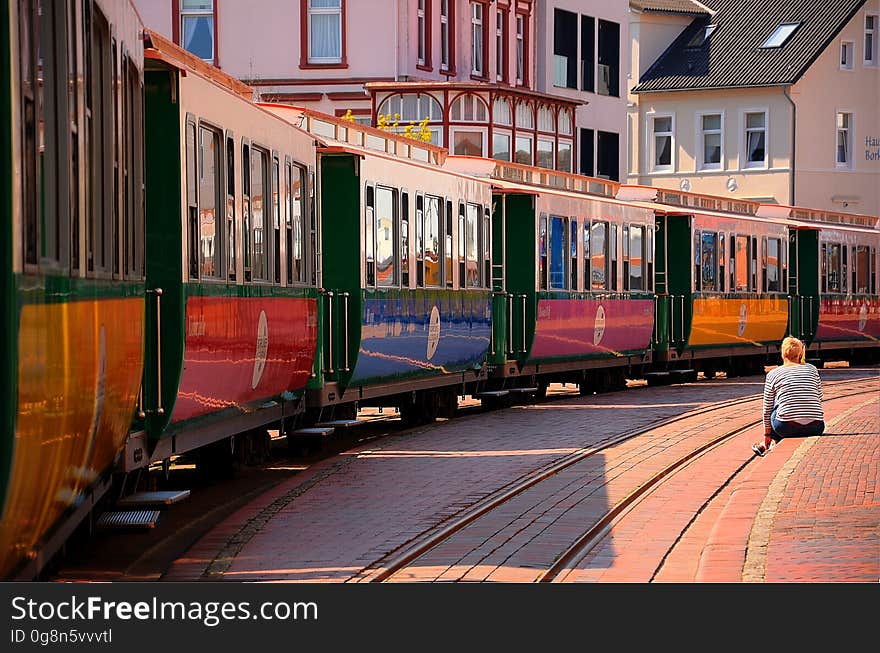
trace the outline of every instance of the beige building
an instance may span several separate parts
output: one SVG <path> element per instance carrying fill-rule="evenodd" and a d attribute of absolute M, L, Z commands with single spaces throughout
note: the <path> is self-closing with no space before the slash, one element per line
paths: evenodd
<path fill-rule="evenodd" d="M 878 62 L 878 22 L 880 0 L 831 0 L 818 4 L 810 0 L 706 0 L 702 3 L 677 0 L 631 1 L 632 62 L 627 126 L 629 134 L 628 183 L 856 213 L 880 214 L 880 66 Z"/>

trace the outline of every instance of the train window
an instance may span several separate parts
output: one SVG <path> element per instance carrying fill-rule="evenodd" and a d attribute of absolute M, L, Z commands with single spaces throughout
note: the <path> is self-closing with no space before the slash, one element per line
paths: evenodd
<path fill-rule="evenodd" d="M 827 292 L 833 293 L 837 293 L 841 292 L 841 281 L 840 277 L 841 261 L 841 244 L 833 243 L 827 245 Z"/>
<path fill-rule="evenodd" d="M 91 211 L 89 215 L 91 223 L 87 236 L 88 271 L 108 273 L 112 271 L 112 250 L 116 239 L 114 213 L 111 208 L 113 189 L 110 152 L 112 147 L 109 137 L 112 130 L 111 101 L 110 25 L 97 6 L 92 6 L 90 18 L 90 54 L 86 59 L 91 93 L 87 95 L 86 109 L 91 168 Z"/>
<path fill-rule="evenodd" d="M 475 204 L 467 204 L 467 211 L 466 264 L 466 286 L 470 288 L 481 287 L 479 253 L 480 215 L 482 208 Z"/>
<path fill-rule="evenodd" d="M 877 293 L 877 289 L 876 280 L 878 263 L 877 259 L 876 248 L 871 247 L 871 254 L 869 258 L 871 267 L 870 278 L 870 293 L 876 295 Z"/>
<path fill-rule="evenodd" d="M 465 204 L 459 203 L 458 230 L 458 266 L 459 288 L 466 288 L 466 242 L 467 234 L 465 220 Z M 468 208 L 468 215 L 470 212 L 470 205 Z"/>
<path fill-rule="evenodd" d="M 123 163 L 125 169 L 126 217 L 126 230 L 125 265 L 126 273 L 129 278 L 144 278 L 144 231 L 143 154 L 143 145 L 142 86 L 138 70 L 130 58 L 126 57 L 123 70 L 127 70 L 127 79 L 123 87 L 126 94 L 124 108 L 125 112 L 124 125 L 124 141 L 125 153 Z"/>
<path fill-rule="evenodd" d="M 365 239 L 364 244 L 365 262 L 366 286 L 375 286 L 375 249 L 374 234 L 375 212 L 375 192 L 372 186 L 366 186 L 365 219 Z"/>
<path fill-rule="evenodd" d="M 618 289 L 618 249 L 617 245 L 618 241 L 618 225 L 611 224 L 609 243 L 610 259 L 610 272 L 611 290 L 616 292 Z"/>
<path fill-rule="evenodd" d="M 717 234 L 714 232 L 707 232 L 703 231 L 701 235 L 701 251 L 700 258 L 701 280 L 701 287 L 702 291 L 717 291 L 717 276 L 716 272 L 717 260 Z"/>
<path fill-rule="evenodd" d="M 484 269 L 483 286 L 490 287 L 492 282 L 492 263 L 491 248 L 492 244 L 491 237 L 491 215 L 488 207 L 484 209 L 482 242 L 483 252 Z"/>
<path fill-rule="evenodd" d="M 410 265 L 409 248 L 410 242 L 409 231 L 410 225 L 409 202 L 409 193 L 405 191 L 401 193 L 401 223 L 400 254 L 401 284 L 403 288 L 408 288 L 410 284 Z"/>
<path fill-rule="evenodd" d="M 571 290 L 575 291 L 579 290 L 578 283 L 578 222 L 575 218 L 572 218 L 570 224 L 569 252 L 570 262 L 570 286 Z"/>
<path fill-rule="evenodd" d="M 646 228 L 645 234 L 646 238 L 645 244 L 646 260 L 646 289 L 650 291 L 654 291 L 654 228 L 652 224 Z"/>
<path fill-rule="evenodd" d="M 548 268 L 547 259 L 548 255 L 547 238 L 547 216 L 542 214 L 539 219 L 539 288 L 543 290 L 547 288 L 547 272 Z"/>
<path fill-rule="evenodd" d="M 219 227 L 221 223 L 217 218 L 217 210 L 220 205 L 220 133 L 202 125 L 199 130 L 198 193 L 199 239 L 199 277 L 219 278 L 222 274 L 222 242 Z"/>
<path fill-rule="evenodd" d="M 303 283 L 306 279 L 304 248 L 305 221 L 303 182 L 305 178 L 305 171 L 297 165 L 287 165 L 287 185 L 288 189 L 287 198 L 289 203 L 287 215 L 286 245 L 287 267 L 287 284 L 298 283 Z"/>
<path fill-rule="evenodd" d="M 128 214 L 129 193 L 125 179 L 120 195 L 120 174 L 127 176 L 127 167 L 120 160 L 120 146 L 121 146 L 118 99 L 116 89 L 120 82 L 117 42 L 115 38 L 111 38 L 111 82 L 113 90 L 110 94 L 111 105 L 110 113 L 113 124 L 112 129 L 113 138 L 111 160 L 112 158 L 112 169 L 113 190 L 112 194 L 113 220 L 117 230 L 121 229 L 124 238 L 127 232 L 126 226 L 121 225 L 120 196 L 124 201 L 123 210 L 124 214 Z M 122 271 L 118 245 L 113 241 L 113 272 L 121 275 Z M 125 108 L 125 94 L 128 82 L 128 71 L 123 67 L 121 83 L 123 112 Z M 71 199 L 75 193 L 72 187 L 71 192 Z M 72 125 L 75 119 L 71 114 Z M 71 80 L 70 86 L 75 87 Z M 72 213 L 75 211 L 71 205 Z M 71 89 L 71 94 L 75 95 Z"/>
<path fill-rule="evenodd" d="M 752 292 L 757 292 L 759 288 L 758 277 L 758 256 L 757 237 L 751 237 L 750 252 L 750 259 L 751 265 L 750 269 L 751 273 L 750 278 L 750 285 L 749 290 Z"/>
<path fill-rule="evenodd" d="M 591 276 L 591 288 L 594 290 L 606 290 L 608 286 L 608 244 L 607 240 L 608 222 L 596 222 L 592 224 L 590 240 Z"/>
<path fill-rule="evenodd" d="M 749 288 L 749 282 L 748 265 L 749 259 L 748 255 L 749 237 L 736 235 L 735 240 L 735 250 L 732 262 L 732 273 L 734 280 L 733 289 L 737 292 L 748 292 Z"/>
<path fill-rule="evenodd" d="M 629 225 L 623 225 L 622 230 L 622 264 L 623 282 L 622 289 L 625 291 L 629 290 L 629 258 L 630 254 L 629 249 Z"/>
<path fill-rule="evenodd" d="M 550 234 L 549 241 L 550 257 L 549 255 L 550 267 L 549 271 L 550 277 L 550 289 L 566 289 L 567 276 L 566 269 L 568 260 L 566 242 L 566 218 L 555 216 L 550 216 Z"/>
<path fill-rule="evenodd" d="M 416 235 L 415 247 L 416 253 L 416 286 L 420 288 L 425 286 L 424 268 L 425 260 L 424 217 L 425 219 L 424 206 L 424 198 L 421 194 L 416 196 L 416 214 L 415 219 Z"/>
<path fill-rule="evenodd" d="M 242 211 L 243 259 L 244 282 L 250 282 L 252 278 L 251 263 L 251 244 L 250 221 L 251 208 L 250 203 L 251 184 L 250 171 L 250 146 L 244 142 L 242 144 L 242 159 L 241 163 L 242 179 Z"/>
<path fill-rule="evenodd" d="M 698 230 L 694 230 L 693 235 L 693 245 L 692 249 L 693 261 L 693 291 L 698 293 L 701 289 L 701 273 L 700 269 L 701 265 L 701 246 L 700 233 Z"/>
<path fill-rule="evenodd" d="M 725 244 L 726 242 L 724 233 L 723 232 L 718 235 L 719 240 L 718 255 L 719 270 L 718 275 L 718 290 L 724 292 L 725 289 L 726 259 L 727 254 Z"/>
<path fill-rule="evenodd" d="M 629 231 L 629 290 L 645 290 L 644 262 L 645 260 L 645 226 L 631 225 Z"/>
<path fill-rule="evenodd" d="M 441 200 L 437 197 L 425 196 L 424 201 L 424 227 L 423 231 L 424 243 L 424 286 L 435 287 L 441 286 L 443 281 L 441 265 L 440 238 Z"/>
<path fill-rule="evenodd" d="M 187 120 L 185 128 L 186 150 L 186 185 L 187 229 L 189 264 L 189 278 L 197 279 L 199 275 L 199 234 L 197 192 L 197 183 L 196 127 L 193 121 Z"/>
<path fill-rule="evenodd" d="M 584 261 L 583 276 L 583 290 L 589 292 L 591 289 L 592 284 L 591 277 L 591 257 L 590 240 L 591 228 L 589 220 L 585 220 L 583 228 L 583 257 Z"/>
<path fill-rule="evenodd" d="M 820 249 L 820 276 L 821 282 L 820 289 L 822 293 L 827 292 L 827 245 L 822 242 Z"/>
<path fill-rule="evenodd" d="M 304 260 L 305 280 L 309 285 L 313 285 L 317 284 L 319 276 L 319 270 L 317 269 L 318 249 L 318 245 L 317 204 L 315 200 L 315 177 L 314 170 L 310 168 L 308 171 L 308 198 L 307 202 L 308 212 L 308 232 L 307 236 L 308 248 L 305 254 Z"/>
<path fill-rule="evenodd" d="M 235 152 L 234 141 L 230 134 L 226 139 L 226 233 L 228 237 L 228 248 L 226 262 L 228 279 L 232 281 L 236 280 L 236 235 L 235 212 L 235 169 L 234 156 Z"/>
<path fill-rule="evenodd" d="M 397 244 L 398 240 L 397 229 L 397 191 L 389 188 L 377 187 L 376 192 L 375 210 L 376 266 L 376 285 L 388 287 L 398 285 L 397 266 Z"/>
<path fill-rule="evenodd" d="M 280 164 L 278 158 L 273 156 L 273 173 L 272 180 L 273 188 L 271 193 L 273 206 L 273 238 L 271 250 L 271 255 L 272 265 L 274 273 L 273 277 L 276 284 L 281 284 L 281 229 L 282 225 L 281 216 L 281 196 L 280 173 Z"/>
<path fill-rule="evenodd" d="M 840 277 L 841 285 L 841 292 L 846 293 L 848 292 L 848 250 L 849 248 L 844 245 L 841 249 L 841 273 Z"/>
<path fill-rule="evenodd" d="M 21 154 L 22 177 L 21 181 L 24 243 L 23 247 L 24 263 L 28 265 L 36 265 L 38 261 L 38 199 L 37 190 L 40 186 L 38 175 L 37 137 L 39 124 L 42 129 L 42 122 L 43 94 L 42 82 L 38 83 L 35 76 L 37 51 L 40 31 L 35 24 L 37 14 L 31 0 L 21 0 L 19 4 L 19 47 L 22 143 Z"/>
<path fill-rule="evenodd" d="M 444 252 L 445 250 L 445 268 L 446 286 L 450 288 L 454 287 L 453 248 L 453 206 L 451 200 L 446 200 L 445 227 Z"/>
<path fill-rule="evenodd" d="M 271 195 L 267 192 L 268 180 L 267 168 L 268 164 L 268 153 L 256 147 L 252 147 L 250 159 L 251 192 L 250 197 L 250 207 L 252 227 L 253 256 L 252 261 L 252 280 L 269 281 L 269 257 L 268 238 L 266 220 L 266 200 Z"/>
<path fill-rule="evenodd" d="M 780 240 L 772 238 L 763 238 L 763 250 L 764 292 L 780 292 Z"/>
<path fill-rule="evenodd" d="M 860 294 L 865 294 L 869 292 L 870 262 L 870 251 L 868 246 L 856 246 L 853 267 L 853 292 Z"/>

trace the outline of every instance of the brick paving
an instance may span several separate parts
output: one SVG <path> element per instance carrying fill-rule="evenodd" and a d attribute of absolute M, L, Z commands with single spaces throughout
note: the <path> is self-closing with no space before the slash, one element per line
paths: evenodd
<path fill-rule="evenodd" d="M 462 418 L 388 438 L 318 464 L 278 486 L 227 518 L 173 565 L 163 580 L 212 579 L 216 580 L 341 582 L 355 579 L 369 564 L 509 483 L 580 448 L 607 442 L 619 434 L 724 398 L 759 395 L 763 379 L 752 377 L 659 388 L 641 388 L 590 397 L 578 397 Z M 858 432 L 839 450 L 825 443 L 842 441 L 830 432 L 805 460 L 817 459 L 825 474 L 792 470 L 791 492 L 778 501 L 780 535 L 767 538 L 766 581 L 802 580 L 805 573 L 819 574 L 823 563 L 802 566 L 802 575 L 790 575 L 781 562 L 816 550 L 797 541 L 803 501 L 812 501 L 814 486 L 821 497 L 835 497 L 828 506 L 813 500 L 811 513 L 814 523 L 825 529 L 814 547 L 826 545 L 845 518 L 858 516 L 858 526 L 845 541 L 850 579 L 871 574 L 869 561 L 878 562 L 878 508 L 875 495 L 879 457 L 877 404 L 867 408 Z M 760 541 L 752 530 L 769 489 L 793 447 L 787 440 L 780 449 L 757 461 L 749 482 L 724 497 L 723 508 L 709 508 L 726 517 L 712 525 L 710 519 L 694 520 L 676 551 L 689 552 L 679 560 L 667 560 L 655 579 L 661 581 L 710 581 L 729 576 L 733 558 L 721 524 L 739 524 L 736 533 Z M 476 560 L 451 574 L 449 565 L 419 566 L 419 576 L 468 580 L 532 581 L 540 557 L 525 549 L 502 568 Z M 630 451 L 627 466 L 634 468 L 658 453 L 649 447 Z M 666 515 L 692 520 L 694 508 L 668 504 Z M 605 553 L 602 574 L 625 567 L 619 556 Z M 520 527 L 539 533 L 550 517 L 541 515 Z M 842 379 L 853 371 L 824 370 L 824 380 Z M 471 552 L 460 542 L 452 553 L 464 558 Z M 629 471 L 622 467 L 616 480 L 623 489 Z M 595 477 L 608 483 L 604 469 L 595 469 Z M 741 459 L 748 442 L 739 442 L 736 453 Z M 743 549 L 740 545 L 738 570 L 743 573 Z M 598 574 L 581 580 L 611 580 Z M 597 499 L 598 507 L 614 498 Z M 828 467 L 828 456 L 840 462 Z M 604 490 L 614 493 L 614 482 Z M 727 566 L 713 561 L 732 560 Z M 836 509 L 844 501 L 848 510 Z"/>

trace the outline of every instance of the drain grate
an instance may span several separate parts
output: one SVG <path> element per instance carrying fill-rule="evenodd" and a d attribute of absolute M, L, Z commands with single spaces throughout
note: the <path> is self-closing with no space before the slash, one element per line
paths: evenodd
<path fill-rule="evenodd" d="M 101 514 L 96 523 L 96 528 L 111 529 L 136 528 L 154 528 L 159 518 L 160 511 L 156 510 L 138 510 L 136 511 L 109 511 Z"/>

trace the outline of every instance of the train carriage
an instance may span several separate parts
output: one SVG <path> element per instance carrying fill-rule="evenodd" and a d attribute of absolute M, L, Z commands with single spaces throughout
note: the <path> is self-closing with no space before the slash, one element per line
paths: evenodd
<path fill-rule="evenodd" d="M 520 390 L 535 383 L 537 396 L 542 394 L 551 380 L 578 383 L 583 392 L 623 387 L 626 378 L 636 377 L 650 360 L 650 348 L 654 324 L 653 295 L 653 211 L 612 199 L 617 183 L 493 160 L 465 157 L 450 157 L 445 164 L 491 180 L 494 187 L 495 280 L 495 323 L 492 358 L 495 375 L 502 385 L 499 389 Z"/>
<path fill-rule="evenodd" d="M 790 247 L 792 260 L 798 260 L 798 268 L 792 271 L 790 314 L 791 333 L 803 339 L 808 345 L 808 356 L 818 361 L 841 360 L 872 362 L 880 356 L 880 300 L 878 296 L 877 279 L 880 248 L 880 217 L 785 207 L 780 207 L 776 210 L 790 219 Z"/>
<path fill-rule="evenodd" d="M 127 455 L 130 469 L 216 442 L 234 444 L 233 435 L 253 430 L 261 446 L 267 447 L 266 425 L 303 410 L 305 387 L 312 373 L 318 341 L 318 309 L 317 226 L 314 216 L 315 139 L 253 104 L 250 88 L 185 52 L 157 34 L 146 31 L 146 109 L 147 313 L 146 366 L 144 374 L 143 432 L 130 440 Z"/>
<path fill-rule="evenodd" d="M 0 187 L 0 222 L 3 232 L 0 265 L 2 319 L 0 416 L 0 575 L 29 577 L 61 543 L 109 487 L 110 472 L 126 438 L 136 405 L 143 362 L 144 326 L 144 275 L 141 150 L 142 146 L 141 102 L 143 66 L 139 16 L 128 1 L 90 0 L 83 2 L 15 0 L 0 5 L 0 29 L 3 35 L 0 59 L 0 154 L 5 172 Z"/>
<path fill-rule="evenodd" d="M 439 165 L 446 151 L 418 141 L 290 107 L 267 105 L 270 109 L 327 142 L 320 152 L 320 217 L 323 227 L 323 277 L 327 303 L 323 366 L 311 402 L 314 408 L 376 404 L 400 407 L 406 420 L 415 422 L 454 412 L 458 394 L 484 376 L 491 331 L 491 243 L 490 186 L 485 181 L 443 170 Z M 336 410 L 337 418 L 347 412 Z"/>

